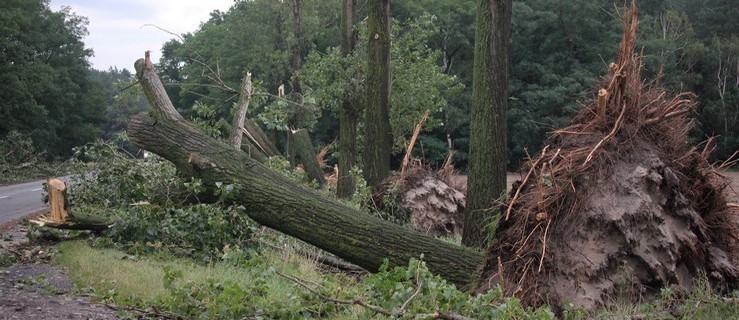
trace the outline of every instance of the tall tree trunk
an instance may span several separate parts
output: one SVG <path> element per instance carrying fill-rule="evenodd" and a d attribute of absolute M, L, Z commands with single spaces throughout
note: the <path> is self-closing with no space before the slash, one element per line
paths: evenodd
<path fill-rule="evenodd" d="M 134 145 L 159 155 L 172 162 L 182 174 L 195 176 L 202 179 L 205 188 L 213 188 L 217 182 L 234 184 L 234 203 L 244 206 L 246 213 L 258 223 L 296 237 L 371 271 L 377 271 L 385 259 L 393 266 L 405 266 L 410 258 L 423 257 L 431 271 L 460 286 L 465 286 L 474 281 L 477 269 L 484 260 L 481 253 L 442 241 L 360 212 L 335 200 L 326 198 L 317 192 L 296 184 L 286 177 L 272 171 L 250 159 L 248 155 L 201 133 L 195 126 L 184 120 L 172 119 L 168 117 L 153 117 L 145 112 L 133 117 L 128 126 L 128 135 Z M 144 68 L 139 74 L 149 73 L 155 76 L 153 69 Z M 155 110 L 161 109 L 155 100 L 150 100 Z"/>
<path fill-rule="evenodd" d="M 467 246 L 482 247 L 486 236 L 486 226 L 497 213 L 496 202 L 504 193 L 506 188 L 507 143 L 506 130 L 506 118 L 508 99 L 508 83 L 510 46 L 512 0 L 478 0 L 475 40 L 472 107 L 470 127 L 471 132 L 467 203 L 467 208 L 462 243 Z"/>
<path fill-rule="evenodd" d="M 366 89 L 365 124 L 364 129 L 365 133 L 363 159 L 364 157 L 364 178 L 373 188 L 379 185 L 390 173 L 391 144 L 392 140 L 389 119 L 389 101 L 391 74 L 390 76 L 390 0 L 368 0 L 368 16 L 367 21 L 369 38 Z"/>
<path fill-rule="evenodd" d="M 351 92 L 347 92 L 350 88 L 344 88 L 346 89 L 342 97 L 341 104 L 339 111 L 339 141 L 338 146 L 339 156 L 337 186 L 337 196 L 340 198 L 346 198 L 351 197 L 354 193 L 356 188 L 354 179 L 351 173 L 352 168 L 356 165 L 357 141 L 358 105 L 356 98 Z M 355 0 L 344 0 L 343 3 L 341 23 L 341 52 L 343 57 L 349 56 L 354 49 L 356 38 L 353 30 L 354 20 Z M 349 66 L 344 66 L 345 70 Z"/>

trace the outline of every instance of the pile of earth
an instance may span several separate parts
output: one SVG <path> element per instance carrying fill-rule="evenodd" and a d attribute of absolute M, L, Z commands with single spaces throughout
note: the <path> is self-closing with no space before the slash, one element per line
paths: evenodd
<path fill-rule="evenodd" d="M 711 139 L 701 146 L 689 146 L 687 136 L 693 123 L 688 119 L 696 104 L 689 93 L 671 94 L 658 87 L 659 80 L 646 84 L 640 76 L 642 66 L 640 56 L 634 53 L 637 21 L 636 9 L 633 5 L 623 13 L 624 34 L 617 62 L 611 64 L 609 74 L 601 81 L 594 98 L 573 120 L 570 126 L 551 133 L 547 147 L 524 166 L 525 178 L 514 184 L 508 201 L 503 208 L 495 243 L 490 246 L 477 290 L 485 291 L 501 285 L 506 293 L 520 298 L 525 304 L 559 306 L 570 302 L 574 307 L 595 308 L 610 300 L 639 302 L 659 294 L 662 288 L 688 293 L 701 283 L 718 292 L 725 292 L 739 288 L 739 209 L 728 204 L 725 189 L 730 184 L 708 160 L 713 144 Z"/>

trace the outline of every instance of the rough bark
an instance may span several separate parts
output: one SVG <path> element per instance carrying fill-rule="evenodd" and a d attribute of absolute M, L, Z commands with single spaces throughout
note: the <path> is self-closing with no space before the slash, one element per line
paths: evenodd
<path fill-rule="evenodd" d="M 251 74 L 247 71 L 244 76 L 242 84 L 238 106 L 238 110 L 233 122 L 232 126 L 236 130 L 232 130 L 229 141 L 234 148 L 240 149 L 242 145 L 242 138 L 244 127 L 244 123 L 249 104 L 251 98 L 252 90 Z"/>
<path fill-rule="evenodd" d="M 411 258 L 423 257 L 431 271 L 460 286 L 470 285 L 476 278 L 478 268 L 483 261 L 483 256 L 477 251 L 453 245 L 363 213 L 332 199 L 326 198 L 317 192 L 296 184 L 289 179 L 262 166 L 250 158 L 247 154 L 203 134 L 193 125 L 187 121 L 155 116 L 162 113 L 153 112 L 153 116 L 144 112 L 133 117 L 128 126 L 128 136 L 134 145 L 159 155 L 172 162 L 182 174 L 195 176 L 201 179 L 207 188 L 212 189 L 218 181 L 235 185 L 233 201 L 244 207 L 247 214 L 258 223 L 295 237 L 321 248 L 370 271 L 377 271 L 386 258 L 390 266 L 405 266 Z M 155 110 L 160 108 L 159 99 L 149 99 Z"/>
<path fill-rule="evenodd" d="M 354 193 L 356 188 L 354 179 L 351 173 L 352 168 L 356 165 L 357 141 L 358 105 L 356 98 L 349 92 L 345 92 L 342 97 L 341 104 L 339 111 L 339 133 L 338 146 L 339 156 L 337 186 L 337 197 L 342 198 L 346 198 L 351 197 Z M 341 27 L 341 50 L 342 56 L 347 57 L 354 49 L 356 38 L 354 30 L 353 32 L 355 0 L 343 0 Z"/>
<path fill-rule="evenodd" d="M 481 247 L 487 235 L 485 227 L 497 212 L 495 208 L 497 200 L 503 195 L 506 187 L 507 142 L 506 131 L 506 120 L 508 89 L 512 0 L 478 0 L 473 78 L 473 86 L 469 169 L 467 203 L 467 209 L 462 243 L 468 246 Z"/>
<path fill-rule="evenodd" d="M 178 113 L 168 97 L 160 79 L 156 74 L 153 68 L 153 65 L 150 59 L 150 55 L 149 51 L 146 51 L 144 59 L 138 59 L 134 64 L 137 75 L 147 99 L 160 107 L 153 110 L 158 117 L 166 117 L 175 120 L 183 120 L 183 117 Z"/>
<path fill-rule="evenodd" d="M 322 189 L 326 185 L 324 174 L 316 158 L 316 155 L 313 149 L 309 134 L 306 129 L 299 129 L 301 130 L 291 131 L 290 139 L 295 151 L 296 157 L 302 165 L 309 178 L 316 181 Z"/>
<path fill-rule="evenodd" d="M 392 140 L 389 119 L 390 67 L 390 0 L 369 0 L 368 5 L 368 16 L 367 20 L 369 40 L 368 49 L 368 59 L 366 85 L 365 127 L 365 149 L 363 153 L 364 163 L 364 177 L 368 184 L 374 188 L 378 186 L 390 173 L 391 146 Z"/>

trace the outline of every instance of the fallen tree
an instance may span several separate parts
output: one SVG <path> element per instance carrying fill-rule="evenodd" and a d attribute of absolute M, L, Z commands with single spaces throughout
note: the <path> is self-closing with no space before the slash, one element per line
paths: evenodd
<path fill-rule="evenodd" d="M 259 223 L 307 242 L 370 271 L 377 271 L 386 258 L 390 266 L 405 266 L 410 259 L 422 256 L 431 271 L 460 286 L 466 286 L 472 283 L 483 260 L 483 255 L 476 251 L 447 243 L 363 213 L 295 183 L 287 178 L 264 167 L 252 159 L 244 152 L 202 134 L 195 126 L 174 114 L 169 101 L 154 71 L 147 55 L 146 59 L 139 59 L 135 64 L 137 74 L 153 108 L 152 113 L 141 113 L 132 118 L 128 127 L 128 136 L 132 143 L 138 147 L 159 155 L 173 163 L 182 174 L 199 177 L 207 188 L 214 188 L 217 182 L 234 185 L 233 201 L 245 207 L 246 214 Z"/>

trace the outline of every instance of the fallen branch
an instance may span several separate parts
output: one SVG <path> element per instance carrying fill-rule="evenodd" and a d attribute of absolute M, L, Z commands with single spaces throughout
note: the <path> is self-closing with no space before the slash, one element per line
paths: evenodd
<path fill-rule="evenodd" d="M 475 320 L 471 318 L 470 318 L 457 314 L 454 313 L 438 310 L 431 316 L 435 319 L 452 320 Z"/>
<path fill-rule="evenodd" d="M 231 145 L 238 150 L 242 145 L 242 136 L 244 131 L 244 122 L 246 118 L 246 115 L 250 101 L 252 92 L 252 88 L 251 73 L 247 71 L 244 76 L 238 106 L 238 110 L 236 115 L 234 118 L 232 126 L 234 129 L 229 140 Z"/>
<path fill-rule="evenodd" d="M 318 296 L 322 299 L 331 302 L 344 305 L 357 305 L 387 316 L 391 316 L 392 313 L 380 307 L 369 304 L 365 302 L 360 298 L 356 298 L 349 300 L 340 299 L 329 297 L 320 293 L 316 289 L 312 288 L 308 285 L 302 280 L 294 276 L 290 275 L 286 275 L 277 271 L 276 274 L 286 279 L 290 280 L 312 293 Z"/>
<path fill-rule="evenodd" d="M 96 221 L 78 221 L 74 220 L 74 218 L 63 221 L 59 221 L 53 220 L 43 217 L 38 218 L 33 220 L 29 220 L 29 222 L 42 227 L 47 227 L 59 229 L 74 230 L 88 230 L 96 232 L 101 232 L 110 228 L 112 224 L 106 222 Z"/>
<path fill-rule="evenodd" d="M 417 268 L 416 273 L 416 289 L 412 295 L 403 303 L 398 311 L 398 314 L 403 315 L 406 313 L 406 309 L 409 304 L 419 295 L 423 286 L 423 282 L 420 279 L 420 268 Z"/>

